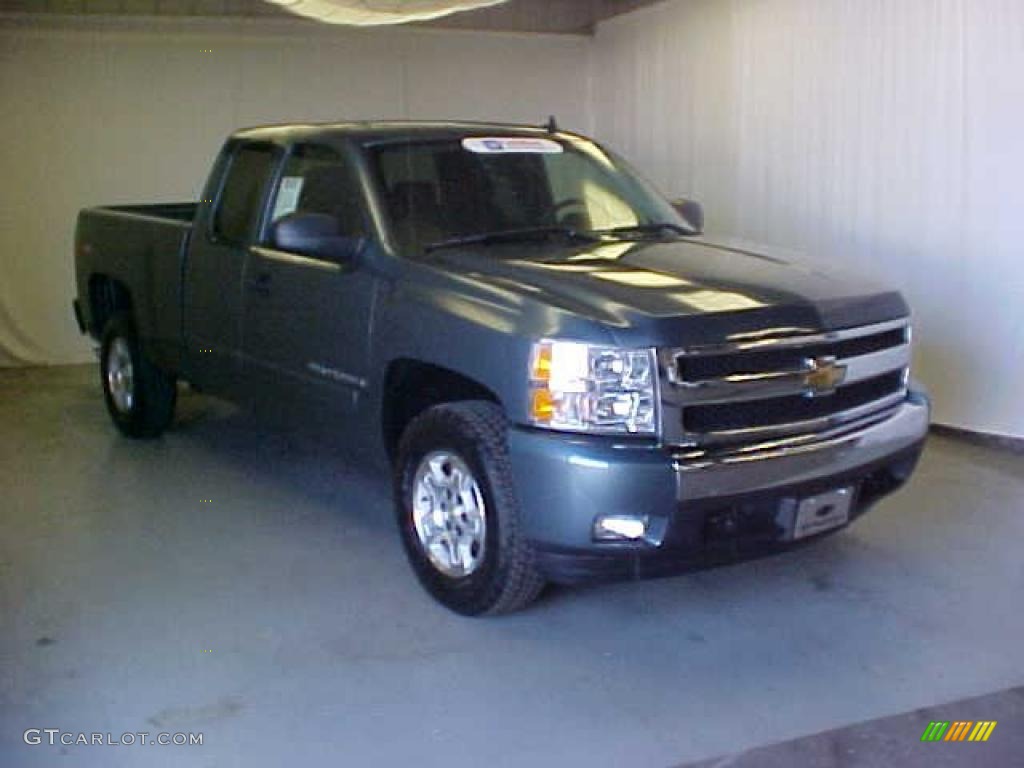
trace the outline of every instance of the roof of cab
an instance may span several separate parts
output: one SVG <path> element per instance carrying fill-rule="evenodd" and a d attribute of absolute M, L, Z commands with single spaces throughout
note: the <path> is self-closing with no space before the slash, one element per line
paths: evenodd
<path fill-rule="evenodd" d="M 230 138 L 237 139 L 286 143 L 297 140 L 351 138 L 360 141 L 401 141 L 409 139 L 455 138 L 499 132 L 505 135 L 530 136 L 552 135 L 547 126 L 539 126 L 486 122 L 454 121 L 417 121 L 391 120 L 320 123 L 298 123 L 261 126 L 242 129 L 233 133 Z M 555 135 L 569 136 L 567 132 L 557 131 Z"/>

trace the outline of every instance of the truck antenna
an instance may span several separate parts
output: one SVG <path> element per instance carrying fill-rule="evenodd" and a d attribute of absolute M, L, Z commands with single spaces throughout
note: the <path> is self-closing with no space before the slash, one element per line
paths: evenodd
<path fill-rule="evenodd" d="M 545 127 L 549 133 L 555 133 L 559 131 L 559 128 L 556 119 L 554 115 L 549 115 L 549 117 Z"/>

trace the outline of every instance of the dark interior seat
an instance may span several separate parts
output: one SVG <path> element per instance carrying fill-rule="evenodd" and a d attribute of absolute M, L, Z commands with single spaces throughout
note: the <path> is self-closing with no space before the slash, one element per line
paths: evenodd
<path fill-rule="evenodd" d="M 321 213 L 330 215 L 338 220 L 340 234 L 354 236 L 365 234 L 364 227 L 358 201 L 358 191 L 354 189 L 350 175 L 345 167 L 336 165 L 325 165 L 311 168 L 306 171 L 297 209 L 302 212 Z"/>
<path fill-rule="evenodd" d="M 396 183 L 390 192 L 390 209 L 399 242 L 403 248 L 408 248 L 431 243 L 443 238 L 443 229 L 441 219 L 441 210 L 437 197 L 436 186 L 429 182 L 410 181 Z"/>

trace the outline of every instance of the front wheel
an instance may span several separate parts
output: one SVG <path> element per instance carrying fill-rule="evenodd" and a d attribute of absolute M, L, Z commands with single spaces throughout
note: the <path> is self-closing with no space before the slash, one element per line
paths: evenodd
<path fill-rule="evenodd" d="M 116 427 L 125 435 L 134 438 L 150 438 L 160 435 L 172 421 L 176 400 L 176 388 L 174 379 L 161 371 L 143 356 L 130 316 L 122 313 L 113 316 L 107 323 L 102 337 L 100 355 L 101 378 L 107 409 Z"/>
<path fill-rule="evenodd" d="M 442 604 L 463 615 L 500 614 L 518 610 L 533 601 L 543 589 L 544 581 L 536 567 L 532 548 L 523 534 L 507 450 L 505 417 L 498 405 L 480 400 L 434 406 L 413 420 L 401 438 L 395 470 L 395 492 L 398 521 L 406 554 L 423 587 Z"/>

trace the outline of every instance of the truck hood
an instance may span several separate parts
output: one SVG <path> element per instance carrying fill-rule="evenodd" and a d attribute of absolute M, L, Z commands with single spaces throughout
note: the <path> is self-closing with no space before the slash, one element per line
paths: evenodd
<path fill-rule="evenodd" d="M 669 241 L 609 242 L 571 246 L 515 243 L 435 252 L 436 265 L 470 279 L 513 292 L 574 315 L 591 318 L 607 326 L 619 344 L 712 343 L 750 333 L 797 333 L 829 330 L 901 318 L 909 313 L 901 295 L 856 276 L 835 271 L 829 274 L 788 260 L 703 239 Z"/>

